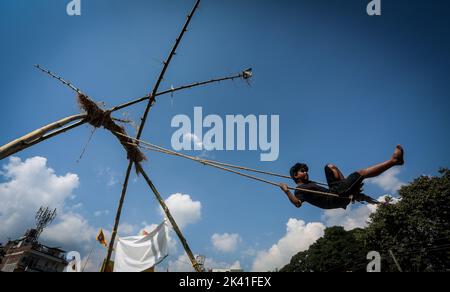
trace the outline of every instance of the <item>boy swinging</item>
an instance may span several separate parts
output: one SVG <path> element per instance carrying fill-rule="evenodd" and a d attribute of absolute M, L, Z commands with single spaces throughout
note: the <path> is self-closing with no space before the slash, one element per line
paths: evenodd
<path fill-rule="evenodd" d="M 280 184 L 280 187 L 288 197 L 292 204 L 299 208 L 306 202 L 317 207 L 324 209 L 337 209 L 341 208 L 345 209 L 353 201 L 364 201 L 371 204 L 377 204 L 378 202 L 371 198 L 361 193 L 364 179 L 373 178 L 378 176 L 395 166 L 399 166 L 404 165 L 404 151 L 402 146 L 398 145 L 390 159 L 377 165 L 355 172 L 346 178 L 335 165 L 330 164 L 325 167 L 325 172 L 329 189 L 324 188 L 309 180 L 309 169 L 307 165 L 302 163 L 298 163 L 291 168 L 290 173 L 291 177 L 302 191 L 297 190 L 293 196 L 286 184 Z M 340 195 L 337 197 L 310 193 L 306 190 L 316 191 Z"/>

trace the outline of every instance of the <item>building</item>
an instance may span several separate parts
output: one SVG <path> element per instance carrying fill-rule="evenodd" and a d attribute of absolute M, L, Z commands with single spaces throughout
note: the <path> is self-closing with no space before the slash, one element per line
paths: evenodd
<path fill-rule="evenodd" d="M 37 232 L 36 229 L 31 229 L 22 237 L 12 241 L 9 241 L 4 247 L 0 247 L 0 272 L 63 272 L 64 269 L 68 264 L 65 258 L 66 252 L 58 248 L 49 247 L 41 244 L 36 240 L 37 236 Z"/>

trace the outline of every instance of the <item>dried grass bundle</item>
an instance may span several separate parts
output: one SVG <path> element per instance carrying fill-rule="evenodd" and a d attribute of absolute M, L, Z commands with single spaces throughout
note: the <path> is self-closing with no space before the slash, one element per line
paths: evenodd
<path fill-rule="evenodd" d="M 98 105 L 87 96 L 83 94 L 79 93 L 77 98 L 80 106 L 87 114 L 87 122 L 96 128 L 102 127 L 110 131 L 119 141 L 125 149 L 127 153 L 127 158 L 134 162 L 136 164 L 138 164 L 145 160 L 147 160 L 144 154 L 140 151 L 138 147 L 131 145 L 135 142 L 131 139 L 124 136 L 128 136 L 125 130 L 125 128 L 116 124 L 111 117 L 111 112 L 102 110 Z"/>

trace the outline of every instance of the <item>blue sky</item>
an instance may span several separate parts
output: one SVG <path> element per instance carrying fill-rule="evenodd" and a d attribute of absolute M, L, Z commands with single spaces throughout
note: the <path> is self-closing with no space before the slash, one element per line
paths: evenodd
<path fill-rule="evenodd" d="M 450 121 L 449 76 L 449 18 L 445 14 L 450 5 L 444 1 L 382 1 L 382 17 L 369 17 L 365 12 L 368 1 L 355 0 L 341 1 L 324 0 L 286 1 L 227 1 L 209 0 L 202 3 L 167 73 L 161 89 L 235 73 L 252 66 L 255 70 L 251 87 L 239 81 L 200 88 L 161 98 L 152 110 L 143 136 L 145 140 L 169 147 L 172 134 L 171 119 L 178 114 L 193 115 L 194 106 L 202 106 L 205 114 L 280 115 L 280 158 L 275 162 L 261 163 L 258 152 L 232 151 L 208 153 L 210 158 L 285 173 L 294 162 L 303 161 L 309 163 L 313 179 L 324 180 L 323 165 L 333 161 L 346 174 L 389 158 L 397 142 L 403 144 L 407 152 L 407 165 L 383 181 L 367 184 L 366 192 L 376 197 L 389 193 L 383 186 L 383 182 L 407 182 L 422 174 L 435 175 L 439 167 L 449 166 L 450 137 L 448 127 Z M 2 43 L 0 50 L 0 87 L 2 91 L 2 104 L 0 144 L 4 144 L 42 125 L 79 112 L 73 92 L 32 68 L 37 63 L 63 75 L 95 100 L 110 106 L 150 93 L 161 67 L 161 62 L 167 55 L 194 1 L 82 0 L 82 17 L 68 17 L 65 12 L 68 1 L 44 0 L 37 1 L 7 0 L 0 4 L 0 32 Z M 188 194 L 193 201 L 201 202 L 201 218 L 183 230 L 194 251 L 220 262 L 232 263 L 238 260 L 245 270 L 252 269 L 257 252 L 267 250 L 286 236 L 286 224 L 292 219 L 314 222 L 324 221 L 324 211 L 308 206 L 296 210 L 278 189 L 185 161 L 148 153 L 149 161 L 144 166 L 165 198 L 177 193 Z M 90 134 L 90 127 L 84 126 L 15 155 L 24 161 L 35 156 L 46 157 L 48 166 L 61 178 L 68 173 L 77 174 L 80 184 L 72 185 L 74 197 L 64 202 L 65 213 L 77 213 L 94 229 L 101 227 L 110 231 L 127 163 L 122 148 L 109 133 L 98 129 L 81 162 L 77 160 Z M 156 202 L 144 183 L 133 175 L 121 220 L 138 233 L 144 222 L 158 224 L 162 219 Z M 215 234 L 238 234 L 241 239 L 235 252 L 224 253 L 214 249 L 211 238 Z M 143 104 L 124 110 L 136 122 L 145 108 Z M 7 183 L 12 177 L 3 176 L 0 183 Z M 95 211 L 110 211 L 95 217 Z M 0 234 L 3 241 L 10 234 Z M 23 230 L 12 230 L 19 235 Z"/>

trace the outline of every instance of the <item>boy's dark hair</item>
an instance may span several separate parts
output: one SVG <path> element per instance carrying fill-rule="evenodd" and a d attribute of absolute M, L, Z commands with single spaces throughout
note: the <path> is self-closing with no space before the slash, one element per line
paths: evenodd
<path fill-rule="evenodd" d="M 299 171 L 309 171 L 309 166 L 303 163 L 298 163 L 291 167 L 290 171 L 290 175 L 293 180 L 297 183 L 295 176 Z"/>

